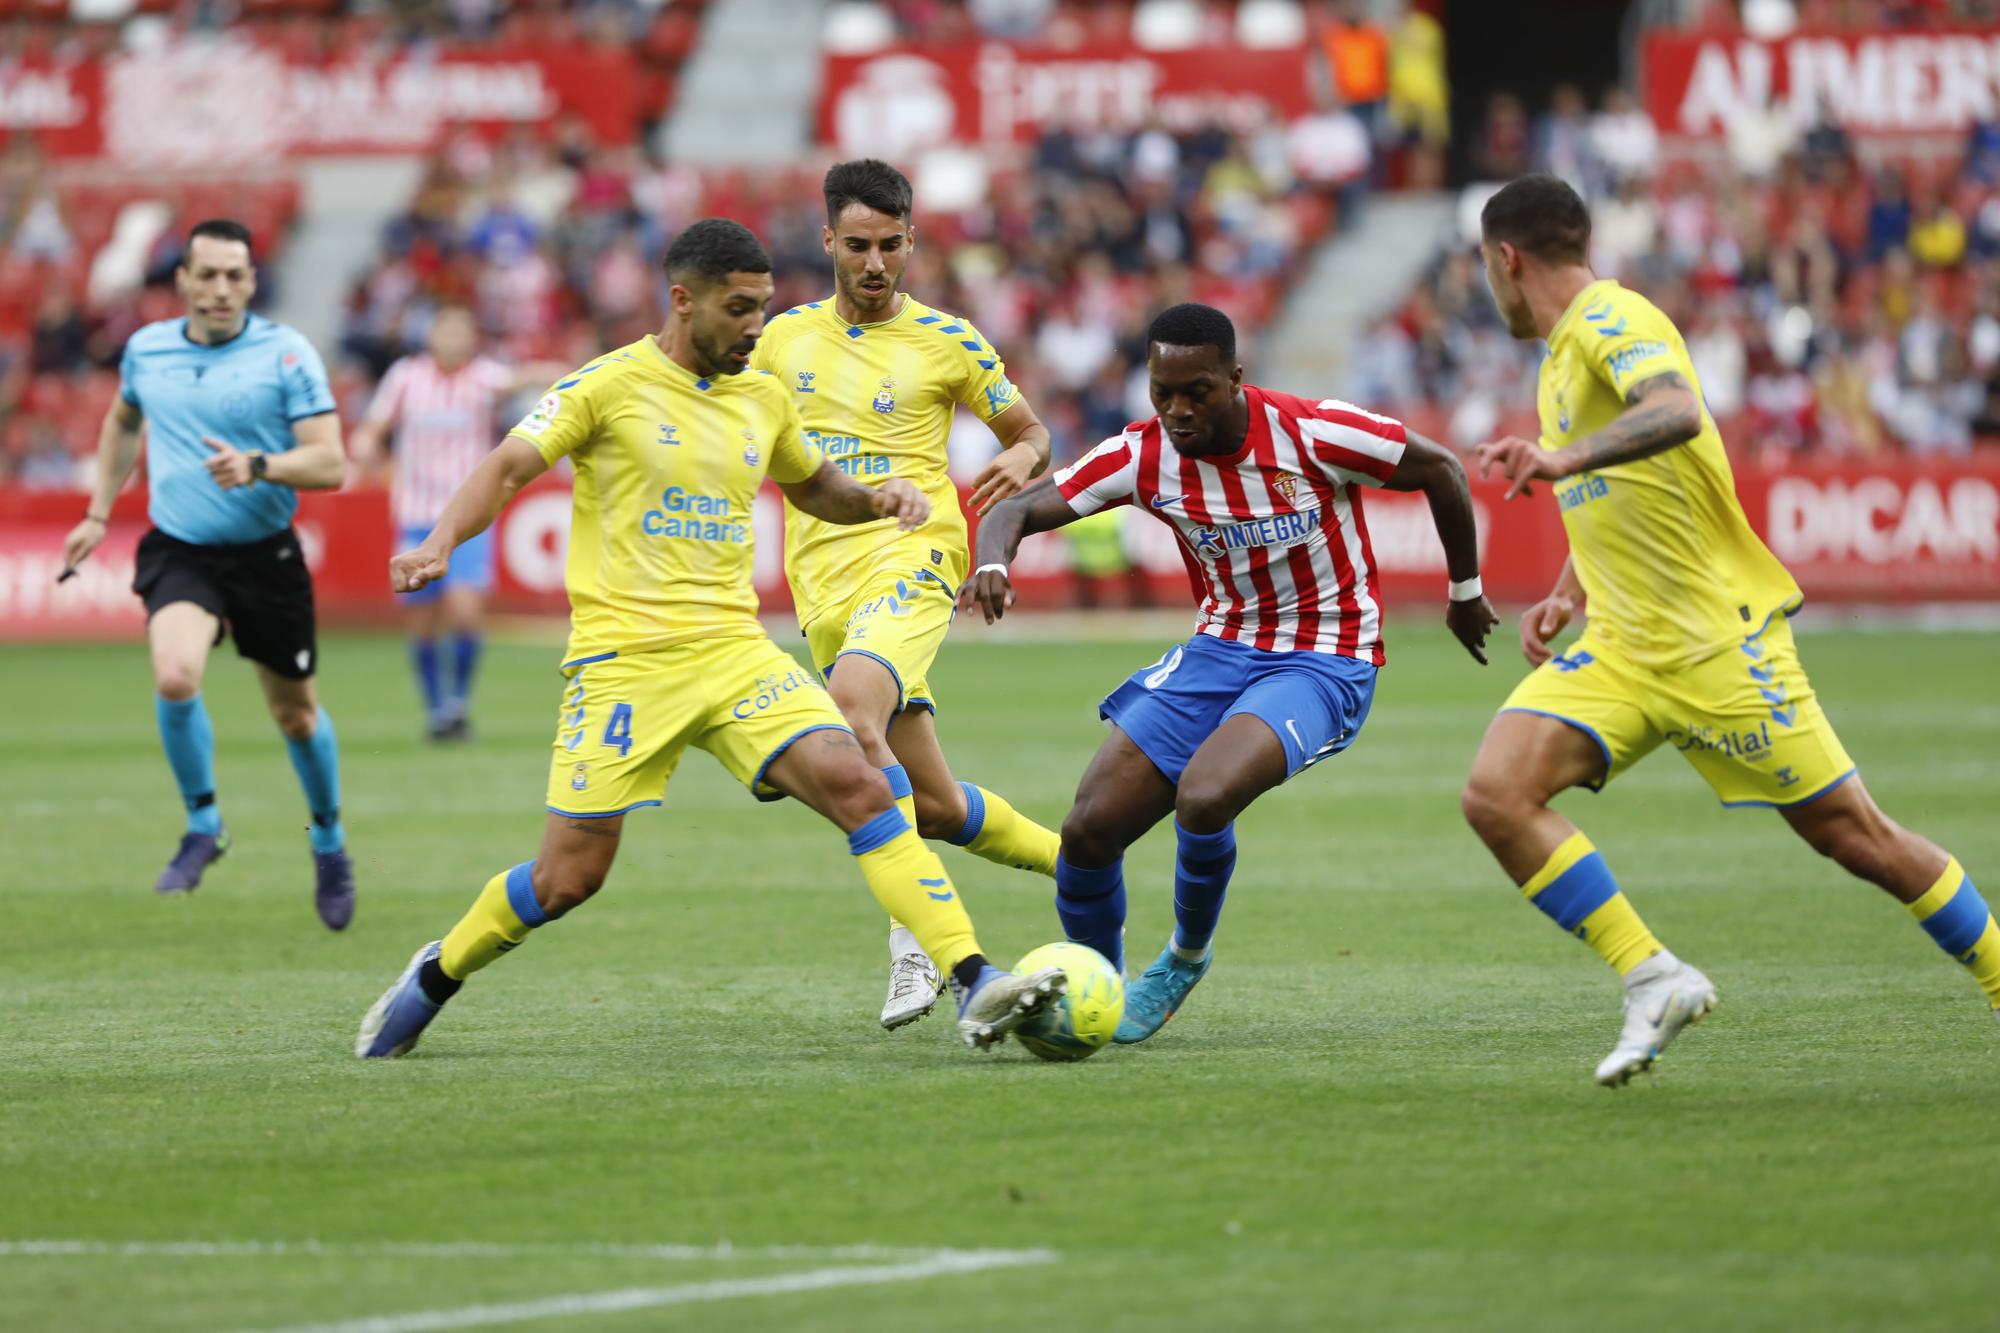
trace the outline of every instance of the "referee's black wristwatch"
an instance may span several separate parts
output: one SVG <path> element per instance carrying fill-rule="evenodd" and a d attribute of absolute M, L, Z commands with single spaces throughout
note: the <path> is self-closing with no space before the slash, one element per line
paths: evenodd
<path fill-rule="evenodd" d="M 260 451 L 251 451 L 250 456 L 250 474 L 253 482 L 265 479 L 268 468 L 268 456 Z"/>

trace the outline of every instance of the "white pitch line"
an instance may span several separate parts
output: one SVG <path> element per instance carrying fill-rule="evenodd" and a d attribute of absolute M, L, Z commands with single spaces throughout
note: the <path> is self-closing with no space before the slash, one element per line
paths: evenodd
<path fill-rule="evenodd" d="M 611 1314 L 673 1305 L 709 1302 L 751 1296 L 772 1296 L 844 1287 L 912 1281 L 997 1268 L 1047 1263 L 1057 1258 L 1051 1250 L 1024 1251 L 942 1252 L 926 1260 L 889 1265 L 824 1268 L 810 1271 L 648 1288 L 628 1288 L 500 1304 L 472 1306 L 282 1328 L 270 1333 L 424 1333 L 597 1314 Z"/>
<path fill-rule="evenodd" d="M 762 1246 L 602 1243 L 375 1242 L 259 1241 L 106 1242 L 63 1239 L 0 1240 L 0 1257 L 319 1257 L 496 1258 L 561 1255 L 677 1261 L 709 1261 L 795 1259 L 882 1261 L 926 1259 L 942 1256 L 1007 1256 L 1025 1252 L 976 1250 L 962 1251 L 923 1247 L 770 1245 Z"/>

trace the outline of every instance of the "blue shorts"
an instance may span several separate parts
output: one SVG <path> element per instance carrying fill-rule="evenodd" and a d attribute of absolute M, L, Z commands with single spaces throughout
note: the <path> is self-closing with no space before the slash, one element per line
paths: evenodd
<path fill-rule="evenodd" d="M 401 601 L 410 604 L 421 604 L 437 600 L 449 587 L 468 587 L 483 593 L 489 591 L 493 582 L 491 528 L 453 550 L 446 576 L 417 591 L 401 595 Z M 429 528 L 408 527 L 401 530 L 401 550 L 413 549 L 429 535 Z"/>
<path fill-rule="evenodd" d="M 1377 668 L 1367 661 L 1308 651 L 1266 651 L 1199 633 L 1129 679 L 1103 700 L 1099 713 L 1125 733 L 1165 776 L 1177 784 L 1199 746 L 1230 717 L 1247 713 L 1265 722 L 1285 747 L 1288 778 L 1350 745 L 1366 720 L 1372 704 Z"/>

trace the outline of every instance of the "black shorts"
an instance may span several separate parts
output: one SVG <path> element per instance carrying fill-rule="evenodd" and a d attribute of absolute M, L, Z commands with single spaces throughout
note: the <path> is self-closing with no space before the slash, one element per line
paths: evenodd
<path fill-rule="evenodd" d="M 317 661 L 314 593 L 299 537 L 291 528 L 260 541 L 241 545 L 198 545 L 181 541 L 155 528 L 146 533 L 137 547 L 133 591 L 142 598 L 149 617 L 171 603 L 190 601 L 219 618 L 217 644 L 228 634 L 235 639 L 238 654 L 289 680 L 312 677 Z"/>

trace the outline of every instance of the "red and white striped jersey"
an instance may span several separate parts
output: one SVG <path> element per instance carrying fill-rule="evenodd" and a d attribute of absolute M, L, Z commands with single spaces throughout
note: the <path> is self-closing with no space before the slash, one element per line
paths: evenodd
<path fill-rule="evenodd" d="M 392 510 L 397 527 L 429 527 L 440 517 L 454 491 L 499 442 L 495 411 L 514 384 L 514 373 L 493 358 L 476 357 L 451 373 L 443 372 L 429 354 L 418 354 L 396 361 L 383 377 L 365 415 L 367 420 L 392 428 L 396 464 L 392 486 Z"/>
<path fill-rule="evenodd" d="M 1245 384 L 1250 422 L 1243 447 L 1234 454 L 1196 459 L 1182 456 L 1165 439 L 1158 419 L 1135 423 L 1056 475 L 1056 486 L 1080 516 L 1127 502 L 1151 513 L 1174 529 L 1200 607 L 1197 631 L 1260 649 L 1312 651 L 1384 662 L 1375 564 L 1357 486 L 1379 487 L 1391 477 L 1405 450 L 1403 424 L 1337 400 L 1313 401 Z"/>

